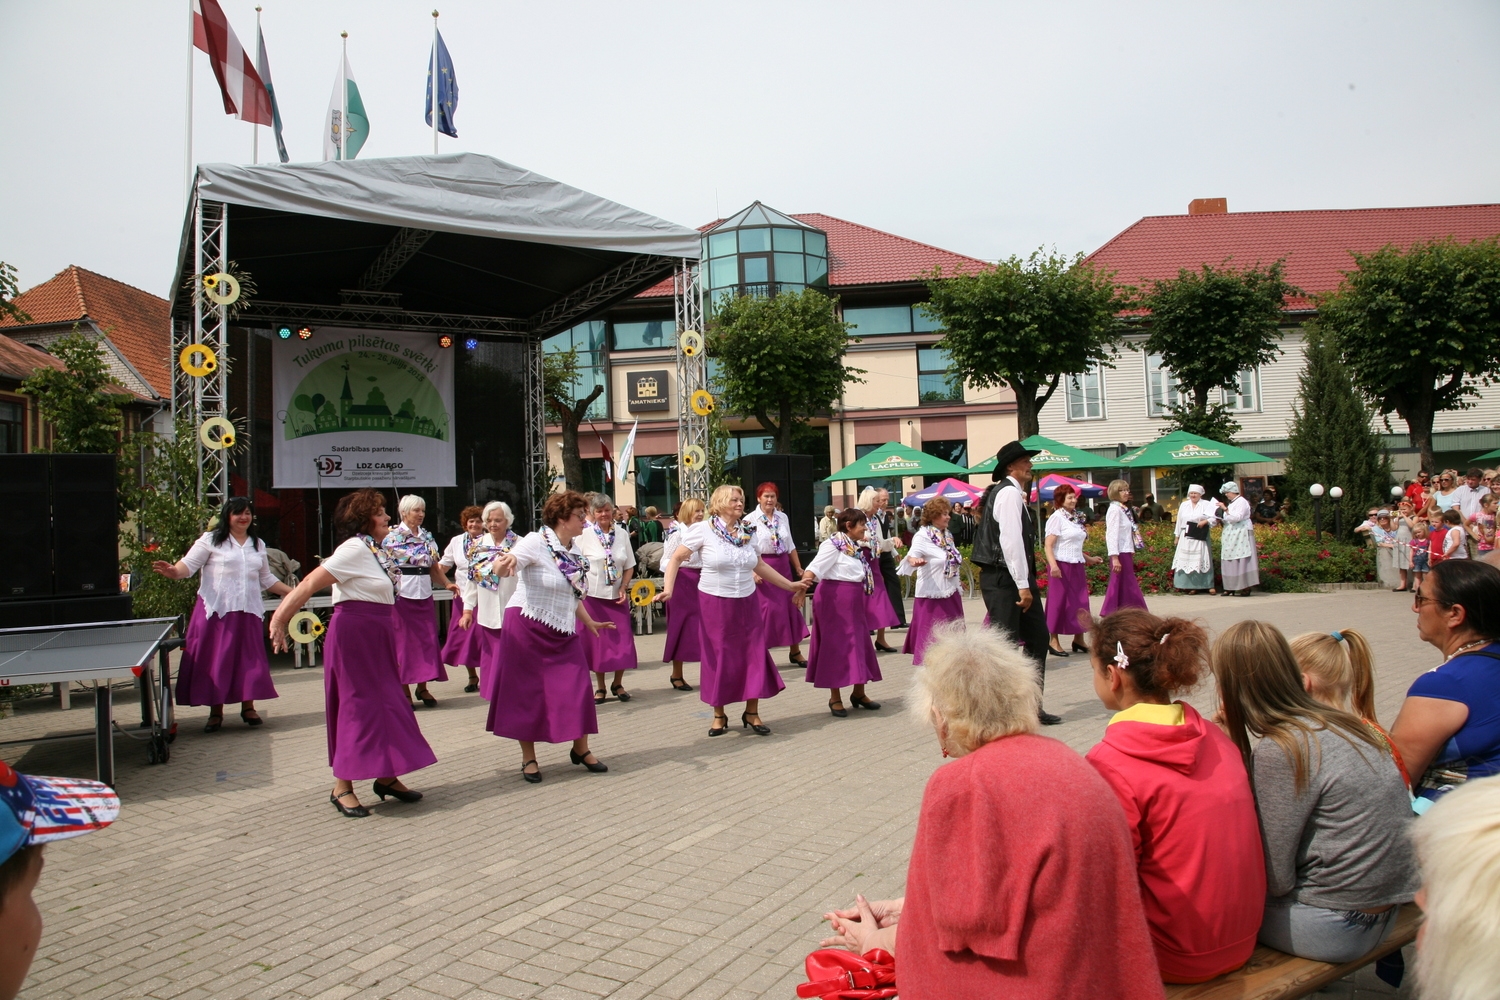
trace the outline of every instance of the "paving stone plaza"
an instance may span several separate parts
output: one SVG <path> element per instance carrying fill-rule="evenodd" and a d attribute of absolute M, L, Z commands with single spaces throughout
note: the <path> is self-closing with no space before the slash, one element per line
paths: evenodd
<path fill-rule="evenodd" d="M 378 803 L 364 781 L 356 786 L 372 817 L 346 820 L 330 806 L 321 672 L 275 661 L 278 700 L 260 703 L 266 726 L 249 730 L 230 712 L 221 733 L 201 733 L 206 709 L 184 709 L 169 765 L 147 767 L 145 744 L 115 738 L 122 816 L 107 832 L 49 848 L 38 900 L 47 923 L 42 947 L 21 995 L 26 998 L 453 998 L 790 998 L 802 977 L 802 960 L 821 938 L 820 914 L 862 892 L 874 899 L 901 893 L 923 784 L 941 761 L 933 734 L 904 711 L 913 668 L 907 655 L 881 656 L 885 680 L 869 691 L 884 708 L 834 719 L 799 669 L 782 670 L 788 689 L 762 707 L 770 738 L 739 729 L 711 741 L 709 707 L 669 688 L 660 631 L 637 639 L 643 667 L 625 678 L 634 700 L 601 706 L 594 749 L 611 770 L 600 776 L 568 764 L 567 746 L 538 746 L 543 783 L 523 783 L 517 746 L 484 732 L 486 703 L 462 692 L 462 670 L 432 688 L 441 705 L 417 716 L 440 761 L 406 780 L 427 796 L 420 804 Z M 1150 599 L 1156 613 L 1191 615 L 1217 629 L 1247 616 L 1271 620 L 1287 633 L 1353 627 L 1366 631 L 1376 648 L 1379 719 L 1389 726 L 1410 679 L 1439 662 L 1435 651 L 1418 640 L 1409 602 L 1385 590 L 1234 598 L 1161 596 Z M 1084 656 L 1049 660 L 1045 705 L 1066 722 L 1045 731 L 1082 753 L 1098 741 L 1109 715 L 1094 698 Z M 79 742 L 3 747 L 3 758 L 29 773 L 92 776 L 92 744 Z M 68 714 L 37 700 L 0 724 L 0 739 L 90 727 L 92 699 L 81 693 Z M 1323 994 L 1364 998 L 1412 995 L 1383 985 L 1369 967 Z M 134 734 L 134 691 L 115 691 L 116 717 Z M 1206 712 L 1215 700 L 1206 684 L 1190 700 Z M 984 614 L 977 598 L 966 603 L 971 624 Z"/>

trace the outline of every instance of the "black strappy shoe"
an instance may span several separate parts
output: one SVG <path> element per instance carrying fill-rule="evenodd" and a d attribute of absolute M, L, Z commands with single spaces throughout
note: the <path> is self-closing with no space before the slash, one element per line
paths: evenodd
<path fill-rule="evenodd" d="M 587 757 L 592 755 L 592 750 L 580 755 L 575 751 L 570 748 L 570 759 L 573 764 L 585 766 L 588 771 L 595 773 L 604 773 L 608 771 L 608 767 L 596 757 L 593 763 L 588 762 Z"/>
<path fill-rule="evenodd" d="M 670 677 L 671 686 L 676 690 L 682 692 L 691 692 L 695 689 L 686 682 L 684 678 L 680 677 Z"/>
<path fill-rule="evenodd" d="M 369 811 L 364 805 L 357 805 L 353 807 L 345 807 L 340 800 L 343 796 L 353 796 L 355 792 L 351 789 L 343 793 L 330 793 L 329 800 L 342 815 L 351 818 L 362 818 L 370 815 Z"/>
<path fill-rule="evenodd" d="M 616 683 L 611 686 L 610 691 L 621 703 L 631 701 L 631 695 L 624 688 L 622 683 Z"/>
<path fill-rule="evenodd" d="M 771 730 L 761 722 L 753 723 L 749 723 L 748 718 L 749 713 L 747 711 L 742 714 L 742 728 L 749 728 L 758 735 L 767 736 L 771 734 Z M 757 712 L 757 719 L 760 718 Z"/>
<path fill-rule="evenodd" d="M 421 792 L 409 789 L 398 790 L 392 785 L 384 785 L 378 781 L 373 782 L 372 789 L 383 802 L 388 795 L 402 802 L 411 803 L 421 800 L 423 796 Z"/>
<path fill-rule="evenodd" d="M 537 764 L 537 760 L 534 759 L 523 762 L 522 768 L 522 776 L 527 783 L 540 783 L 543 779 L 538 765 L 538 770 L 534 772 L 525 771 L 527 766 Z"/>
<path fill-rule="evenodd" d="M 594 702 L 596 706 L 604 704 L 608 699 L 608 694 L 602 689 L 597 689 L 594 694 Z"/>
<path fill-rule="evenodd" d="M 711 738 L 723 735 L 728 732 L 727 724 L 728 716 L 716 713 L 713 717 L 716 722 L 721 719 L 724 720 L 724 725 L 710 728 L 708 734 Z"/>

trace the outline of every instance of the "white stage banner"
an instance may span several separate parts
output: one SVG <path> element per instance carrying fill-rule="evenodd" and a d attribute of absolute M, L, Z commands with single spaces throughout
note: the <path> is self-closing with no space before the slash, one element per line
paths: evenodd
<path fill-rule="evenodd" d="M 436 335 L 321 328 L 311 340 L 272 339 L 273 403 L 279 426 L 274 425 L 273 476 L 275 488 L 440 487 L 456 485 L 453 436 L 454 350 L 438 348 Z"/>

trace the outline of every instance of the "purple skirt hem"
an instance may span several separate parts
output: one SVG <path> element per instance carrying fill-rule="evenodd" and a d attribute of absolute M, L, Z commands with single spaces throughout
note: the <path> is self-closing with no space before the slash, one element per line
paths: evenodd
<path fill-rule="evenodd" d="M 765 625 L 766 644 L 768 648 L 788 647 L 799 643 L 809 636 L 809 632 L 803 614 L 794 604 L 794 595 L 767 582 L 757 584 L 757 592 Z M 790 555 L 762 555 L 762 560 L 771 568 L 790 580 L 793 580 Z"/>
<path fill-rule="evenodd" d="M 1086 564 L 1058 562 L 1060 577 L 1050 579 L 1046 594 L 1046 618 L 1049 633 L 1056 635 L 1076 635 L 1088 632 L 1091 622 Z"/>
<path fill-rule="evenodd" d="M 578 633 L 561 633 L 540 622 L 524 616 L 519 607 L 506 608 L 486 729 L 495 735 L 524 742 L 564 743 L 598 731 L 597 717 L 582 638 Z"/>
<path fill-rule="evenodd" d="M 583 642 L 589 670 L 600 674 L 638 668 L 638 658 L 633 635 L 633 621 L 629 603 L 622 605 L 603 598 L 585 597 L 583 604 L 594 621 L 615 623 L 615 629 L 603 629 L 596 636 L 580 623 L 578 629 Z"/>
<path fill-rule="evenodd" d="M 1145 609 L 1147 605 L 1136 576 L 1133 561 L 1134 557 L 1133 553 L 1123 553 L 1118 556 L 1122 567 L 1119 572 L 1111 572 L 1100 616 L 1104 617 L 1122 608 L 1129 607 L 1137 607 Z"/>
<path fill-rule="evenodd" d="M 825 581 L 819 583 L 814 593 L 814 625 L 805 680 L 817 688 L 833 689 L 882 680 L 875 649 L 869 636 L 868 608 L 862 584 L 842 581 Z"/>
<path fill-rule="evenodd" d="M 249 612 L 231 612 L 212 618 L 206 616 L 200 597 L 195 602 L 190 617 L 176 684 L 176 704 L 182 706 L 210 706 L 277 698 L 265 649 L 265 635 L 262 616 Z"/>
<path fill-rule="evenodd" d="M 421 733 L 409 701 L 401 690 L 396 663 L 389 605 L 347 600 L 335 606 L 325 644 L 325 704 L 330 764 L 336 778 L 349 781 L 397 776 L 434 764 L 437 758 Z"/>
<path fill-rule="evenodd" d="M 434 601 L 430 598 L 419 600 L 398 596 L 392 610 L 398 670 L 402 684 L 418 684 L 447 679 L 438 644 Z"/>
<path fill-rule="evenodd" d="M 483 634 L 477 620 L 472 621 L 469 629 L 461 629 L 458 624 L 459 618 L 463 612 L 463 605 L 461 601 L 454 601 L 448 628 L 448 635 L 440 656 L 442 663 L 450 666 L 478 669 L 482 662 L 483 648 Z"/>
<path fill-rule="evenodd" d="M 777 671 L 767 648 L 757 593 L 741 598 L 723 598 L 700 591 L 700 646 L 702 653 L 699 693 L 701 701 L 711 706 L 721 706 L 753 699 L 773 697 L 786 687 Z"/>
<path fill-rule="evenodd" d="M 699 586 L 700 571 L 683 566 L 678 569 L 671 600 L 665 603 L 667 626 L 667 631 L 662 662 L 697 662 L 701 660 L 701 651 L 699 638 Z"/>
<path fill-rule="evenodd" d="M 941 623 L 951 620 L 963 620 L 964 614 L 962 590 L 957 590 L 946 598 L 915 598 L 912 615 L 902 652 L 913 655 L 913 665 L 920 667 L 925 649 L 930 644 L 932 630 Z"/>

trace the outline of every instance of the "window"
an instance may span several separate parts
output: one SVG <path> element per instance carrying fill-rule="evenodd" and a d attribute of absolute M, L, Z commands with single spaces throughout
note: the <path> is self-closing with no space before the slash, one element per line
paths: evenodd
<path fill-rule="evenodd" d="M 1168 415 L 1171 409 L 1182 404 L 1182 394 L 1176 381 L 1167 370 L 1162 367 L 1160 355 L 1147 355 L 1145 359 L 1148 385 L 1148 416 L 1157 417 Z"/>
<path fill-rule="evenodd" d="M 1067 419 L 1071 421 L 1104 419 L 1105 414 L 1102 365 L 1096 365 L 1093 369 L 1084 373 L 1063 376 L 1066 388 Z"/>
<path fill-rule="evenodd" d="M 851 334 L 859 336 L 912 333 L 911 307 L 907 305 L 894 306 L 844 308 L 843 312 L 844 320 L 854 326 Z"/>
<path fill-rule="evenodd" d="M 941 323 L 936 317 L 929 315 L 921 304 L 912 305 L 913 327 L 914 332 L 933 332 L 942 330 Z"/>
<path fill-rule="evenodd" d="M 918 348 L 917 356 L 919 401 L 922 405 L 963 402 L 963 387 L 961 381 L 951 376 L 951 362 L 946 351 L 941 348 Z"/>
<path fill-rule="evenodd" d="M 921 447 L 922 452 L 953 463 L 964 468 L 968 468 L 967 440 L 932 440 L 924 441 Z M 923 486 L 932 486 L 949 476 L 943 475 L 923 476 Z"/>
<path fill-rule="evenodd" d="M 1222 390 L 1223 401 L 1227 410 L 1238 412 L 1254 412 L 1260 409 L 1258 390 L 1258 369 L 1252 368 L 1240 372 L 1235 389 Z"/>
<path fill-rule="evenodd" d="M 643 513 L 646 507 L 654 506 L 663 512 L 670 512 L 677 497 L 678 457 L 674 454 L 659 456 L 637 456 L 633 458 L 636 492 L 635 506 Z"/>
<path fill-rule="evenodd" d="M 675 342 L 676 327 L 675 319 L 660 319 L 658 320 L 613 323 L 613 350 L 624 350 L 658 349 L 672 346 Z"/>
<path fill-rule="evenodd" d="M 773 295 L 783 292 L 798 292 L 809 286 L 828 289 L 827 237 L 822 232 L 798 227 L 797 220 L 756 203 L 721 223 L 721 227 L 703 238 L 703 254 L 707 262 L 706 278 L 711 310 L 726 299 L 740 294 Z"/>
<path fill-rule="evenodd" d="M 0 454 L 16 454 L 24 451 L 24 406 L 20 403 L 0 400 Z"/>
<path fill-rule="evenodd" d="M 597 384 L 605 387 L 585 414 L 586 419 L 605 419 L 608 414 L 608 389 L 604 353 L 607 324 L 601 320 L 591 320 L 550 336 L 544 342 L 544 351 L 558 353 L 574 348 L 578 353 L 578 376 L 574 383 L 572 395 L 575 401 L 589 394 Z"/>

